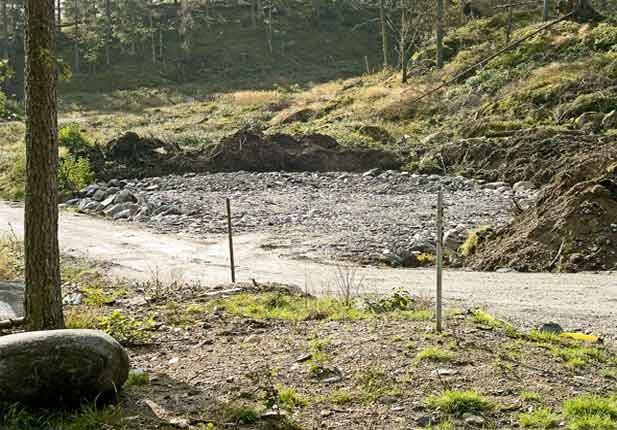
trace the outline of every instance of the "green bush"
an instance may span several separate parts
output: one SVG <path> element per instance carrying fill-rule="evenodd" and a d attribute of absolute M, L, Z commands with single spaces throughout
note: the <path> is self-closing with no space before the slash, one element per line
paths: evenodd
<path fill-rule="evenodd" d="M 26 172 L 26 164 L 25 151 L 21 150 L 13 153 L 9 153 L 4 155 L 0 155 L 0 198 L 7 200 L 14 201 L 24 200 L 24 188 Z"/>
<path fill-rule="evenodd" d="M 60 128 L 58 136 L 60 146 L 65 147 L 71 151 L 75 151 L 81 149 L 85 147 L 90 146 L 90 142 L 88 138 L 82 133 L 78 124 L 74 123 L 70 123 Z"/>
<path fill-rule="evenodd" d="M 62 191 L 73 191 L 78 190 L 88 185 L 94 181 L 95 175 L 91 167 L 88 159 L 81 157 L 76 157 L 68 156 L 61 159 L 58 168 L 58 188 Z"/>

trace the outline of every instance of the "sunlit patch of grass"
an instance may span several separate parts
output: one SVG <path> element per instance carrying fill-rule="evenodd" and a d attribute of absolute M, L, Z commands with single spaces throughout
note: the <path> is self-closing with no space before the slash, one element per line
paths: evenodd
<path fill-rule="evenodd" d="M 381 368 L 375 367 L 370 367 L 357 373 L 354 378 L 358 386 L 360 400 L 366 403 L 371 403 L 385 396 L 398 397 L 402 396 L 402 391 L 397 387 L 393 378 Z"/>
<path fill-rule="evenodd" d="M 456 354 L 454 352 L 443 349 L 436 347 L 427 347 L 422 350 L 416 355 L 415 360 L 417 362 L 425 361 L 440 362 L 448 362 L 452 361 L 456 358 Z"/>
<path fill-rule="evenodd" d="M 430 396 L 426 399 L 426 403 L 429 408 L 438 408 L 445 413 L 457 416 L 462 416 L 466 413 L 475 414 L 480 414 L 493 409 L 495 405 L 476 391 L 468 391 L 448 390 L 437 396 Z"/>
<path fill-rule="evenodd" d="M 559 424 L 559 417 L 548 408 L 540 408 L 528 413 L 523 413 L 519 415 L 519 423 L 522 428 L 538 429 L 542 430 L 556 428 Z"/>
<path fill-rule="evenodd" d="M 521 400 L 525 401 L 526 402 L 535 402 L 537 403 L 542 401 L 542 397 L 539 393 L 532 391 L 522 391 L 520 395 Z"/>

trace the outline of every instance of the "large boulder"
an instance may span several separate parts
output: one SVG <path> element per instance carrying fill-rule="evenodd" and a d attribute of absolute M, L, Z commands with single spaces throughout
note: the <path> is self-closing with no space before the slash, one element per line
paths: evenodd
<path fill-rule="evenodd" d="M 0 401 L 12 403 L 17 402 L 30 405 L 75 405 L 82 401 L 94 399 L 98 396 L 114 392 L 122 387 L 128 377 L 129 367 L 128 355 L 122 346 L 110 336 L 99 330 L 51 330 L 16 334 L 0 337 Z"/>

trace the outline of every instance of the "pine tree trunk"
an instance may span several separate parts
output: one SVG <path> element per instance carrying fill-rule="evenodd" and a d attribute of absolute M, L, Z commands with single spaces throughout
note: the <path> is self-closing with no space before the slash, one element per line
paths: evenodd
<path fill-rule="evenodd" d="M 57 70 L 55 60 L 55 31 L 54 0 L 25 0 L 25 42 L 26 64 L 25 68 L 26 118 L 26 160 L 25 231 L 25 279 L 26 285 L 25 308 L 28 325 L 31 330 L 59 329 L 64 327 L 60 281 L 58 236 L 57 175 L 58 158 L 56 86 L 57 82 Z"/>
<path fill-rule="evenodd" d="M 57 26 L 59 29 L 62 22 L 62 0 L 57 0 Z"/>
<path fill-rule="evenodd" d="M 385 13 L 384 0 L 380 0 L 379 2 L 380 18 L 380 22 L 382 41 L 383 61 L 383 65 L 384 69 L 389 68 L 389 47 L 386 23 L 385 17 Z"/>

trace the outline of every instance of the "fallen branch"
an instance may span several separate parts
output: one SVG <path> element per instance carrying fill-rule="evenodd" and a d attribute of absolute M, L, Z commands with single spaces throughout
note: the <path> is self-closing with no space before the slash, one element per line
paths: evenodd
<path fill-rule="evenodd" d="M 10 319 L 2 321 L 0 321 L 0 329 L 8 329 L 20 326 L 25 324 L 25 318 L 21 317 L 20 318 Z"/>

